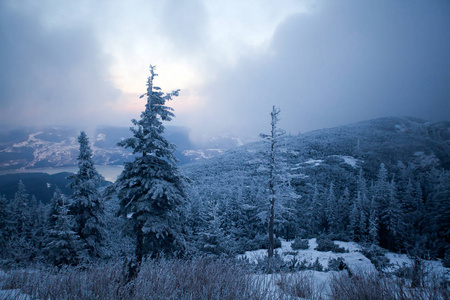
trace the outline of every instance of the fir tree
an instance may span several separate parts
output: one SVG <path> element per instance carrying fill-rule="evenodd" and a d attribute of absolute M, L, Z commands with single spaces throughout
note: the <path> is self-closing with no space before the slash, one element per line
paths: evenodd
<path fill-rule="evenodd" d="M 389 248 L 393 249 L 397 246 L 398 242 L 398 238 L 400 234 L 404 229 L 403 223 L 401 217 L 401 208 L 398 199 L 396 191 L 396 186 L 393 178 L 389 186 L 389 199 L 388 206 L 385 211 L 386 213 L 386 227 L 388 231 Z"/>
<path fill-rule="evenodd" d="M 369 222 L 368 226 L 368 230 L 370 241 L 373 245 L 378 245 L 379 243 L 379 224 L 378 213 L 376 207 L 375 200 L 376 199 L 372 198 L 370 212 Z"/>
<path fill-rule="evenodd" d="M 159 87 L 153 86 L 153 82 L 155 75 L 155 66 L 150 66 L 150 75 L 147 81 L 147 93 L 140 97 L 147 96 L 147 102 L 139 120 L 132 120 L 135 127 L 131 129 L 134 137 L 126 139 L 119 143 L 120 146 L 133 149 L 135 157 L 133 162 L 125 163 L 124 169 L 116 182 L 120 204 L 119 215 L 125 218 L 127 227 L 135 238 L 135 262 L 139 265 L 144 255 L 149 254 L 154 257 L 160 254 L 171 255 L 179 255 L 185 250 L 185 242 L 183 220 L 183 208 L 186 202 L 185 181 L 178 171 L 176 158 L 174 157 L 175 145 L 166 140 L 163 135 L 164 131 L 163 121 L 170 121 L 174 115 L 171 108 L 164 104 L 175 96 L 178 96 L 179 90 L 167 94 L 163 93 Z"/>
<path fill-rule="evenodd" d="M 317 183 L 314 184 L 313 194 L 310 200 L 305 214 L 306 218 L 306 228 L 308 236 L 312 236 L 314 234 L 318 232 L 318 218 L 320 215 L 320 206 L 321 204 L 319 200 L 319 194 L 317 186 Z"/>
<path fill-rule="evenodd" d="M 57 218 L 59 208 L 62 206 L 64 201 L 62 192 L 60 188 L 56 187 L 52 198 L 50 202 L 50 205 L 47 217 L 47 227 L 52 228 L 55 226 Z"/>
<path fill-rule="evenodd" d="M 73 218 L 68 213 L 68 209 L 62 197 L 61 191 L 57 187 L 52 199 L 50 213 L 48 217 L 48 234 L 45 240 L 45 248 L 43 249 L 47 262 L 55 266 L 61 267 L 63 265 L 75 265 L 80 261 L 76 250 L 80 249 L 80 245 L 79 236 L 72 230 L 73 224 Z"/>
<path fill-rule="evenodd" d="M 351 239 L 356 240 L 358 241 L 357 237 L 359 236 L 360 232 L 359 228 L 360 216 L 360 212 L 358 204 L 360 195 L 358 192 L 357 200 L 353 203 L 349 218 L 350 220 L 349 227 L 349 231 Z"/>
<path fill-rule="evenodd" d="M 1 196 L 0 197 L 0 258 L 5 258 L 7 254 L 7 249 L 6 247 L 8 239 L 9 241 L 10 235 L 8 226 L 8 222 L 10 219 L 10 213 L 7 198 L 3 195 Z"/>
<path fill-rule="evenodd" d="M 334 185 L 331 181 L 328 191 L 326 205 L 326 209 L 327 223 L 328 231 L 331 232 L 335 233 L 337 232 L 338 222 L 338 210 L 336 197 L 334 191 Z"/>
<path fill-rule="evenodd" d="M 345 232 L 345 231 L 349 225 L 350 221 L 350 212 L 352 208 L 349 189 L 346 186 L 341 197 L 339 197 L 337 208 L 338 213 L 337 214 L 337 231 L 341 233 Z"/>
<path fill-rule="evenodd" d="M 15 234 L 18 236 L 26 235 L 28 227 L 30 220 L 30 213 L 28 200 L 28 196 L 25 186 L 21 180 L 20 180 L 18 184 L 18 189 L 14 196 L 14 198 L 11 204 L 11 221 L 14 225 L 13 224 Z"/>
<path fill-rule="evenodd" d="M 78 158 L 78 173 L 68 176 L 68 179 L 72 180 L 70 187 L 74 192 L 70 199 L 71 201 L 69 210 L 74 222 L 74 230 L 80 239 L 81 251 L 86 253 L 84 259 L 89 260 L 101 257 L 101 250 L 104 240 L 104 230 L 102 222 L 104 211 L 102 199 L 97 187 L 104 179 L 96 170 L 92 158 L 92 151 L 89 145 L 89 141 L 86 134 L 83 130 L 78 138 L 80 146 L 80 152 Z"/>

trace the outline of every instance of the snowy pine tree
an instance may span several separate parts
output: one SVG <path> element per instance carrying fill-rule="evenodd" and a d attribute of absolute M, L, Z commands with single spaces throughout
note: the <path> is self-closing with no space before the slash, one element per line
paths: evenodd
<path fill-rule="evenodd" d="M 334 191 L 334 185 L 331 181 L 328 191 L 326 203 L 326 215 L 327 221 L 328 231 L 332 233 L 337 233 L 338 222 L 339 218 L 338 213 L 338 204 Z"/>
<path fill-rule="evenodd" d="M 10 219 L 10 213 L 9 209 L 8 202 L 5 196 L 0 196 L 0 259 L 4 259 L 7 255 L 7 249 L 6 247 L 8 239 L 9 241 L 10 235 L 8 223 Z"/>
<path fill-rule="evenodd" d="M 359 239 L 360 232 L 359 228 L 360 216 L 360 209 L 358 204 L 360 201 L 360 193 L 358 192 L 357 198 L 355 202 L 353 203 L 349 218 L 350 223 L 349 224 L 349 232 L 351 239 L 358 241 Z"/>
<path fill-rule="evenodd" d="M 73 224 L 73 220 L 72 216 L 68 215 L 68 209 L 65 203 L 60 190 L 57 188 L 52 199 L 50 211 L 48 218 L 48 233 L 45 239 L 45 245 L 43 252 L 47 262 L 55 266 L 61 267 L 63 265 L 75 265 L 79 262 L 79 258 L 77 252 L 81 247 L 78 234 L 72 230 Z"/>
<path fill-rule="evenodd" d="M 163 254 L 177 256 L 185 250 L 185 243 L 183 219 L 183 210 L 186 202 L 185 181 L 179 172 L 174 155 L 175 145 L 166 140 L 163 135 L 164 131 L 163 121 L 170 121 L 174 115 L 171 108 L 164 104 L 175 96 L 178 96 L 179 90 L 166 94 L 162 92 L 160 88 L 153 85 L 153 80 L 156 75 L 154 66 L 150 66 L 150 75 L 147 81 L 147 93 L 140 97 L 147 96 L 147 102 L 139 120 L 131 120 L 136 127 L 131 129 L 134 137 L 126 139 L 119 143 L 120 146 L 133 149 L 135 157 L 133 162 L 125 163 L 124 169 L 116 182 L 120 204 L 119 214 L 126 219 L 128 231 L 133 234 L 136 239 L 135 250 L 136 261 L 139 265 L 144 255 L 149 254 L 153 257 Z"/>
<path fill-rule="evenodd" d="M 50 202 L 50 205 L 47 217 L 47 227 L 52 228 L 56 223 L 59 208 L 63 205 L 64 197 L 60 188 L 57 186 Z"/>
<path fill-rule="evenodd" d="M 92 151 L 89 145 L 89 141 L 86 134 L 83 130 L 78 138 L 80 146 L 80 153 L 77 159 L 79 169 L 77 173 L 67 177 L 72 181 L 70 186 L 73 191 L 70 201 L 69 213 L 73 216 L 74 226 L 74 230 L 79 237 L 82 249 L 79 249 L 85 254 L 83 259 L 87 261 L 101 257 L 102 248 L 104 240 L 104 230 L 102 222 L 104 211 L 102 199 L 97 187 L 100 183 L 104 181 L 103 177 L 96 171 L 92 158 Z"/>
<path fill-rule="evenodd" d="M 373 245 L 378 245 L 379 243 L 379 226 L 378 211 L 377 211 L 375 202 L 374 197 L 371 202 L 370 213 L 370 215 L 368 225 L 368 230 L 370 241 Z"/>

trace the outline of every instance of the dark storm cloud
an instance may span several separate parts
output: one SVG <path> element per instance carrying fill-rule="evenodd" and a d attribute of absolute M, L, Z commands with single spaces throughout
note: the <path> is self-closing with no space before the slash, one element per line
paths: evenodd
<path fill-rule="evenodd" d="M 118 91 L 108 82 L 107 73 L 107 60 L 103 57 L 98 44 L 88 29 L 81 24 L 76 27 L 60 29 L 43 25 L 38 16 L 32 15 L 30 10 L 25 11 L 10 7 L 7 2 L 0 2 L 0 40 L 2 44 L 0 48 L 0 93 L 1 123 L 6 124 L 42 125 L 57 124 L 79 124 L 83 126 L 97 118 L 104 119 L 108 104 L 114 102 L 118 95 Z"/>
<path fill-rule="evenodd" d="M 281 126 L 293 133 L 343 124 L 376 117 L 409 115 L 432 120 L 450 119 L 450 3 L 446 1 L 326 1 L 312 13 L 292 16 L 278 27 L 267 52 L 263 56 L 243 58 L 236 68 L 223 73 L 214 85 L 204 91 L 210 100 L 196 122 L 199 127 L 204 123 L 224 124 L 221 129 L 237 133 L 247 132 L 252 134 L 269 130 L 269 113 L 273 104 L 281 108 Z"/>

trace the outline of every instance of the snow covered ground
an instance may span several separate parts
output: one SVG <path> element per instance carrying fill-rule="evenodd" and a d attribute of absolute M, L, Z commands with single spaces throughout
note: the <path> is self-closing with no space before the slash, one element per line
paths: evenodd
<path fill-rule="evenodd" d="M 313 264 L 317 259 L 323 267 L 323 272 L 309 270 L 300 272 L 307 272 L 308 276 L 312 276 L 317 286 L 323 288 L 323 296 L 327 295 L 330 291 L 328 285 L 330 278 L 339 272 L 328 270 L 328 262 L 332 259 L 342 258 L 352 272 L 376 272 L 376 268 L 369 259 L 362 254 L 362 247 L 358 244 L 354 242 L 333 241 L 336 245 L 349 251 L 345 253 L 322 252 L 314 249 L 318 246 L 316 237 L 308 240 L 309 244 L 309 248 L 304 250 L 293 250 L 291 246 L 292 242 L 282 240 L 282 244 L 280 248 L 275 249 L 275 253 L 285 262 L 291 261 L 295 259 L 299 262 L 306 260 L 307 264 Z M 399 254 L 388 252 L 384 255 L 389 261 L 388 267 L 384 270 L 387 272 L 393 272 L 402 267 L 412 267 L 413 261 L 405 254 Z M 450 281 L 450 269 L 443 267 L 441 261 L 433 261 L 421 260 L 430 275 L 433 273 L 438 274 L 444 274 Z M 238 257 L 242 259 L 247 259 L 251 263 L 257 263 L 267 257 L 267 250 L 261 249 L 260 250 L 248 251 Z M 259 275 L 268 277 L 265 279 L 277 289 L 276 282 L 278 274 L 272 275 Z"/>
<path fill-rule="evenodd" d="M 343 242 L 337 241 L 334 243 L 350 252 L 346 253 L 334 253 L 330 251 L 326 252 L 321 252 L 314 249 L 318 246 L 315 238 L 309 240 L 309 248 L 305 250 L 293 250 L 291 246 L 292 242 L 282 241 L 282 246 L 274 251 L 285 261 L 290 261 L 295 258 L 298 261 L 306 260 L 307 263 L 314 263 L 317 258 L 324 269 L 328 269 L 328 263 L 330 259 L 336 259 L 339 257 L 343 258 L 346 264 L 351 268 L 366 270 L 371 271 L 375 270 L 373 265 L 368 258 L 367 258 L 360 252 L 361 248 L 357 243 L 351 242 Z M 258 250 L 245 252 L 245 254 L 241 255 L 241 258 L 247 258 L 251 263 L 255 263 L 267 256 L 267 250 L 262 249 Z"/>
<path fill-rule="evenodd" d="M 308 249 L 300 250 L 292 250 L 292 242 L 282 241 L 280 248 L 275 249 L 276 256 L 285 262 L 293 262 L 294 258 L 297 263 L 305 261 L 307 266 L 317 261 L 322 265 L 323 271 L 312 270 L 296 271 L 292 273 L 284 272 L 271 274 L 257 273 L 251 275 L 253 279 L 268 291 L 267 299 L 278 299 L 278 295 L 290 295 L 282 288 L 287 288 L 295 286 L 296 275 L 303 275 L 306 281 L 310 280 L 311 285 L 321 295 L 322 299 L 327 299 L 331 292 L 330 285 L 331 279 L 340 272 L 347 272 L 345 271 L 329 271 L 329 261 L 333 259 L 342 258 L 345 263 L 354 274 L 358 274 L 358 272 L 376 272 L 375 267 L 369 259 L 362 254 L 362 247 L 358 244 L 354 242 L 333 241 L 336 245 L 349 251 L 344 253 L 323 252 L 315 250 L 318 245 L 316 237 L 308 240 L 309 244 Z M 393 273 L 401 268 L 411 267 L 413 262 L 407 255 L 387 252 L 383 255 L 390 261 L 388 265 L 383 271 Z M 8 274 L 0 270 L 0 300 L 7 299 L 14 299 L 25 300 L 31 298 L 17 289 L 11 289 L 5 290 L 3 284 L 5 279 Z M 449 281 L 450 269 L 443 267 L 441 261 L 431 261 L 421 260 L 427 274 L 446 274 Z M 267 250 L 261 249 L 260 250 L 248 251 L 238 257 L 246 260 L 250 263 L 256 264 L 264 260 L 267 255 Z M 300 298 L 295 296 L 291 299 L 312 299 L 310 298 Z M 275 297 L 270 297 L 272 293 Z"/>

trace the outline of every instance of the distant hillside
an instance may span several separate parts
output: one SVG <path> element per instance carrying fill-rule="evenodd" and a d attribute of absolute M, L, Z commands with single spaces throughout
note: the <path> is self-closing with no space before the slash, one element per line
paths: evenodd
<path fill-rule="evenodd" d="M 349 180 L 362 169 L 368 180 L 374 179 L 381 163 L 385 164 L 390 174 L 398 173 L 409 167 L 420 173 L 435 168 L 450 169 L 450 122 L 432 123 L 423 120 L 411 118 L 397 118 L 391 117 L 371 120 L 334 128 L 318 130 L 296 136 L 286 136 L 281 142 L 286 150 L 284 157 L 287 161 L 293 173 L 297 174 L 301 181 L 322 183 L 328 185 L 330 181 L 339 182 Z M 247 172 L 255 172 L 262 158 L 262 153 L 268 150 L 267 145 L 262 141 L 242 146 L 228 151 L 222 155 L 205 161 L 201 161 L 183 166 L 183 170 L 195 180 L 207 176 L 212 173 L 221 174 L 238 171 Z"/>
<path fill-rule="evenodd" d="M 78 131 L 70 127 L 57 127 L 35 128 L 26 127 L 20 128 L 13 128 L 2 126 L 0 130 L 0 170 L 8 170 L 24 168 L 35 168 L 72 166 L 76 165 L 76 161 L 79 146 L 77 141 Z M 132 153 L 126 149 L 117 146 L 117 142 L 132 135 L 128 127 L 99 127 L 94 135 L 89 137 L 92 146 L 94 163 L 98 165 L 120 165 L 131 159 Z M 192 144 L 189 139 L 189 131 L 183 127 L 167 126 L 165 134 L 166 138 L 177 146 L 176 156 L 181 164 L 218 155 L 224 150 L 237 146 L 238 141 L 230 137 L 221 137 L 213 139 L 206 146 L 199 148 Z"/>

